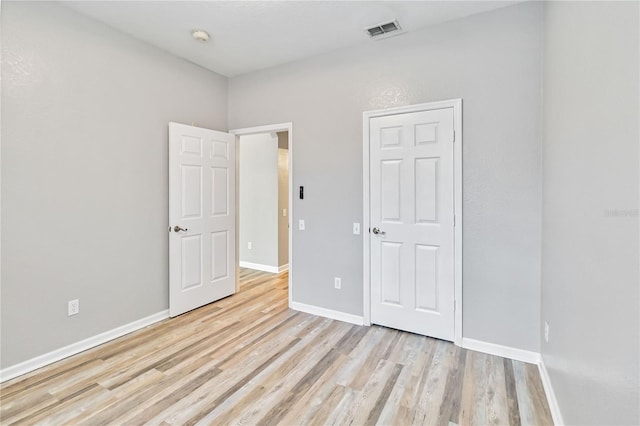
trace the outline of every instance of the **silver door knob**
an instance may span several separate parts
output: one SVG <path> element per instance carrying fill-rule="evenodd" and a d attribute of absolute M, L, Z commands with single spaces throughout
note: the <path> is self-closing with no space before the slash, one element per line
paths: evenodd
<path fill-rule="evenodd" d="M 372 230 L 373 233 L 377 235 L 384 235 L 385 233 L 385 232 L 381 230 L 377 227 L 374 227 Z"/>
<path fill-rule="evenodd" d="M 176 226 L 173 228 L 174 232 L 186 231 L 189 229 L 185 228 L 181 228 L 180 226 Z"/>

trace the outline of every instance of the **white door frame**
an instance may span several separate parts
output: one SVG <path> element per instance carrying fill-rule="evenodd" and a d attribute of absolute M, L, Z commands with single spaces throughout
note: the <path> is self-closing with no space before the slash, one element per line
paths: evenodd
<path fill-rule="evenodd" d="M 367 111 L 363 112 L 363 297 L 364 325 L 371 325 L 371 288 L 370 265 L 370 161 L 370 119 L 377 117 L 447 108 L 453 108 L 454 116 L 454 213 L 454 295 L 455 299 L 454 330 L 454 344 L 462 346 L 462 207 L 462 99 L 453 99 L 444 101 L 432 102 L 380 110 Z"/>
<path fill-rule="evenodd" d="M 288 197 L 289 201 L 288 212 L 288 239 L 289 243 L 288 252 L 288 303 L 291 307 L 292 299 L 293 268 L 292 231 L 293 203 L 293 146 L 292 142 L 293 126 L 291 122 L 283 123 L 231 130 L 228 132 L 236 136 L 236 203 L 236 222 L 239 226 L 239 136 L 247 135 L 288 131 L 288 158 L 289 188 Z M 236 291 L 240 290 L 239 289 L 239 227 L 237 225 L 236 230 Z"/>

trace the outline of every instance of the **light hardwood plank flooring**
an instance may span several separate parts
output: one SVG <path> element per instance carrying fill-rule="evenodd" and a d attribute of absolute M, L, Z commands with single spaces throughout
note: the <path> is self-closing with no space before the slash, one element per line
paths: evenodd
<path fill-rule="evenodd" d="M 0 424 L 166 425 L 223 424 L 261 425 L 325 425 L 329 424 L 374 425 L 489 425 L 552 424 L 550 412 L 536 366 L 463 349 L 447 342 L 377 326 L 361 327 L 290 310 L 287 306 L 287 273 L 277 275 L 242 269 L 241 274 L 241 291 L 237 294 L 175 318 L 164 321 L 5 383 L 0 388 Z"/>

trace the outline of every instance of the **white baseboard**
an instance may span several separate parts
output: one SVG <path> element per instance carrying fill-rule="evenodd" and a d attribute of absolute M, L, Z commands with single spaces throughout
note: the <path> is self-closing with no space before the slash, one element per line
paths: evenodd
<path fill-rule="evenodd" d="M 14 378 L 30 372 L 60 360 L 87 350 L 99 345 L 150 325 L 165 319 L 169 317 L 169 311 L 165 310 L 160 312 L 99 334 L 69 345 L 20 363 L 0 370 L 0 383 Z"/>
<path fill-rule="evenodd" d="M 289 268 L 289 264 L 285 264 L 278 267 L 278 273 L 281 273 L 288 270 Z"/>
<path fill-rule="evenodd" d="M 276 266 L 267 265 L 248 262 L 243 261 L 239 261 L 239 266 L 243 268 L 253 269 L 256 270 L 273 273 L 279 273 L 279 268 Z"/>
<path fill-rule="evenodd" d="M 290 308 L 299 311 L 311 314 L 328 318 L 358 325 L 364 325 L 364 317 L 315 306 L 297 302 L 291 301 L 289 305 Z"/>
<path fill-rule="evenodd" d="M 544 362 L 544 358 L 541 357 L 540 361 L 538 365 L 539 372 L 547 399 L 554 423 L 556 426 L 560 426 L 565 424 L 563 420 L 557 399 L 551 383 L 549 375 Z"/>
<path fill-rule="evenodd" d="M 524 362 L 536 364 L 540 364 L 540 354 L 536 352 L 500 345 L 468 338 L 462 338 L 462 345 L 463 348 L 511 359 Z"/>

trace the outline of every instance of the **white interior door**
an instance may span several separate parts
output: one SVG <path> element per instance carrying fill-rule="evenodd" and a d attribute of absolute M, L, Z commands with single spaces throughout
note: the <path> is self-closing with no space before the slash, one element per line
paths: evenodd
<path fill-rule="evenodd" d="M 372 233 L 370 238 L 371 322 L 378 324 L 451 341 L 454 337 L 454 117 L 453 107 L 432 110 L 370 118 L 370 221 Z"/>
<path fill-rule="evenodd" d="M 169 122 L 169 208 L 170 232 L 169 236 L 170 262 L 170 316 L 175 316 L 235 293 L 236 286 L 235 253 L 235 136 L 226 133 Z"/>

